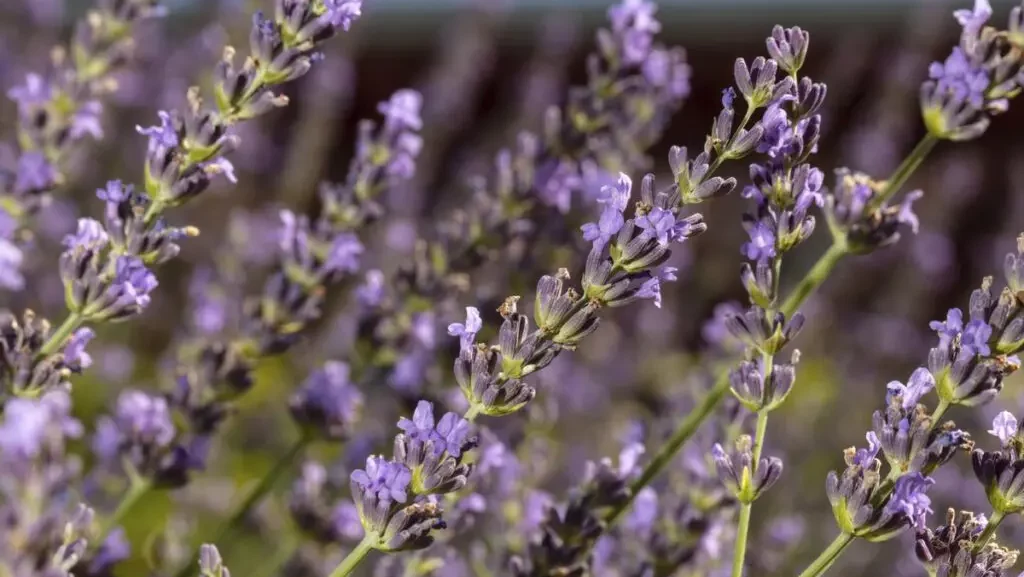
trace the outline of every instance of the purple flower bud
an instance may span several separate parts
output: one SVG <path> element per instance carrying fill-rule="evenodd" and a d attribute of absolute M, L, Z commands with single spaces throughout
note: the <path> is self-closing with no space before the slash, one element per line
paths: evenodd
<path fill-rule="evenodd" d="M 359 268 L 359 257 L 364 252 L 364 248 L 357 236 L 351 233 L 341 233 L 334 237 L 327 260 L 324 265 L 324 269 L 329 275 L 337 272 L 355 273 Z"/>
<path fill-rule="evenodd" d="M 52 86 L 39 74 L 31 73 L 26 76 L 25 83 L 11 88 L 7 93 L 8 97 L 17 104 L 21 113 L 26 114 L 32 107 L 45 105 L 52 99 L 53 91 Z"/>
<path fill-rule="evenodd" d="M 734 104 L 736 93 L 733 87 L 729 87 L 724 89 L 722 93 L 722 107 L 728 109 L 732 109 Z"/>
<path fill-rule="evenodd" d="M 149 293 L 157 287 L 158 283 L 155 276 L 144 264 L 140 258 L 125 255 L 118 258 L 115 269 L 115 278 L 108 290 L 108 294 L 115 297 L 114 307 L 126 311 L 130 310 L 137 314 L 147 307 L 151 300 Z"/>
<path fill-rule="evenodd" d="M 451 323 L 448 327 L 448 334 L 452 336 L 460 336 L 460 350 L 464 351 L 471 348 L 474 344 L 476 335 L 482 328 L 482 320 L 478 310 L 474 307 L 466 307 L 466 319 L 465 323 Z"/>
<path fill-rule="evenodd" d="M 991 352 L 988 341 L 992 334 L 992 328 L 984 321 L 979 319 L 970 321 L 965 328 L 961 336 L 961 351 L 966 354 L 971 355 L 989 356 Z"/>
<path fill-rule="evenodd" d="M 775 233 L 769 224 L 763 221 L 759 220 L 752 223 L 743 222 L 750 237 L 750 242 L 744 243 L 741 248 L 742 254 L 751 261 L 766 262 L 776 256 L 775 239 Z"/>
<path fill-rule="evenodd" d="M 935 62 L 929 66 L 929 77 L 937 82 L 937 91 L 950 94 L 955 104 L 961 104 L 966 103 L 976 110 L 980 110 L 984 107 L 985 97 L 990 81 L 988 73 L 982 68 L 973 63 L 961 47 L 957 45 L 943 63 Z"/>
<path fill-rule="evenodd" d="M 658 207 L 653 207 L 648 213 L 636 219 L 636 225 L 643 230 L 648 237 L 657 239 L 659 245 L 664 248 L 668 246 L 670 241 L 682 241 L 692 235 L 692 221 L 685 219 L 678 221 L 672 212 Z"/>
<path fill-rule="evenodd" d="M 76 247 L 87 247 L 95 245 L 106 245 L 109 241 L 109 237 L 104 227 L 100 222 L 90 218 L 80 218 L 78 222 L 76 234 L 66 235 L 62 242 L 64 247 L 68 249 L 72 249 Z"/>
<path fill-rule="evenodd" d="M 373 308 L 377 306 L 382 302 L 385 292 L 385 288 L 384 284 L 385 278 L 383 271 L 376 270 L 371 270 L 366 273 L 364 283 L 359 286 L 356 291 L 356 295 L 360 305 L 366 308 Z"/>
<path fill-rule="evenodd" d="M 960 334 L 963 329 L 963 318 L 962 311 L 958 308 L 953 308 L 948 311 L 946 321 L 934 321 L 930 322 L 929 326 L 932 330 L 937 332 L 939 337 L 939 348 L 946 350 Z"/>
<path fill-rule="evenodd" d="M 1006 447 L 1011 439 L 1017 434 L 1018 428 L 1018 421 L 1009 411 L 1001 411 L 994 419 L 992 423 L 992 429 L 986 431 L 1000 439 L 1001 446 Z"/>

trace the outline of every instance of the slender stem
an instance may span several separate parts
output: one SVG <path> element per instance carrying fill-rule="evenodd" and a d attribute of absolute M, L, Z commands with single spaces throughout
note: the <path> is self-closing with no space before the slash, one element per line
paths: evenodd
<path fill-rule="evenodd" d="M 473 423 L 480 413 L 480 407 L 474 404 L 469 407 L 463 416 L 468 422 Z"/>
<path fill-rule="evenodd" d="M 749 528 L 751 518 L 752 502 L 741 504 L 738 520 L 732 570 L 732 577 L 742 577 L 745 561 Z M 758 468 L 763 448 L 767 427 L 769 410 L 761 410 L 757 414 L 756 430 L 753 449 L 753 468 Z M 766 375 L 770 372 L 770 368 L 766 368 Z M 772 357 L 766 355 L 769 363 Z"/>
<path fill-rule="evenodd" d="M 799 575 L 799 577 L 817 577 L 823 574 L 834 562 L 839 557 L 849 544 L 853 541 L 854 537 L 846 533 L 841 533 L 818 557 L 812 564 Z"/>
<path fill-rule="evenodd" d="M 820 258 L 793 290 L 780 309 L 788 319 L 795 313 L 811 294 L 813 294 L 830 275 L 840 260 L 849 253 L 845 243 L 841 241 L 835 241 Z"/>
<path fill-rule="evenodd" d="M 254 507 L 270 492 L 281 477 L 292 469 L 293 465 L 304 450 L 314 439 L 312 435 L 302 434 L 259 480 L 253 488 L 225 521 L 218 528 L 211 542 L 222 546 L 237 529 L 239 525 Z M 198 560 L 198 550 L 187 563 L 176 573 L 176 577 L 187 577 Z"/>
<path fill-rule="evenodd" d="M 129 489 L 120 502 L 114 512 L 101 523 L 99 535 L 97 541 L 100 545 L 106 538 L 120 523 L 141 499 L 145 496 L 152 490 L 153 486 L 149 480 L 133 479 Z"/>
<path fill-rule="evenodd" d="M 372 549 L 372 542 L 371 538 L 368 534 L 342 561 L 330 574 L 329 577 L 348 577 L 358 566 L 365 558 Z"/>
<path fill-rule="evenodd" d="M 40 350 L 40 356 L 48 356 L 53 354 L 63 347 L 74 331 L 78 329 L 85 321 L 84 317 L 78 313 L 70 313 L 44 344 Z"/>
<path fill-rule="evenodd" d="M 951 403 L 944 399 L 940 399 L 940 400 L 935 410 L 931 416 L 932 428 L 934 428 L 945 413 L 950 407 Z"/>
<path fill-rule="evenodd" d="M 747 544 L 752 503 L 742 503 L 740 509 L 738 520 L 737 535 L 735 542 L 731 577 L 742 577 L 744 565 L 746 548 Z"/>
<path fill-rule="evenodd" d="M 994 536 L 999 526 L 1006 516 L 1002 511 L 994 511 L 988 522 L 987 526 L 979 537 L 974 547 L 974 551 L 980 551 Z"/>
<path fill-rule="evenodd" d="M 891 199 L 902 187 L 940 140 L 928 132 L 919 142 L 912 151 L 897 168 L 886 182 L 884 190 L 878 196 L 871 208 L 876 208 L 884 202 Z"/>
<path fill-rule="evenodd" d="M 606 523 L 610 526 L 629 508 L 639 491 L 653 480 L 671 461 L 682 447 L 694 434 L 707 417 L 712 413 L 729 389 L 729 371 L 724 371 L 697 406 L 684 418 L 679 427 L 645 467 L 638 478 L 632 483 L 629 499 L 611 511 L 605 518 Z"/>

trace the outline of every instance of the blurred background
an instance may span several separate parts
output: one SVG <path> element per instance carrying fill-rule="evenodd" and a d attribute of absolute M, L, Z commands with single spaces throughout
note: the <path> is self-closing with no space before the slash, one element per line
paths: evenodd
<path fill-rule="evenodd" d="M 203 236 L 184 245 L 182 258 L 160 271 L 160 296 L 142 320 L 107 330 L 97 341 L 97 367 L 75 386 L 78 409 L 86 419 L 108 408 L 119 389 L 129 386 L 155 388 L 172 379 L 178 322 L 203 290 L 194 270 L 257 263 L 276 222 L 272 206 L 301 209 L 313 202 L 319 181 L 344 179 L 359 119 L 375 116 L 376 104 L 401 87 L 416 87 L 424 94 L 424 149 L 415 179 L 385 200 L 388 216 L 375 227 L 364 267 L 392 272 L 411 257 L 415 241 L 465 197 L 465 179 L 488 169 L 496 152 L 523 130 L 540 131 L 546 107 L 564 102 L 568 87 L 585 79 L 585 56 L 593 50 L 595 30 L 604 22 L 607 2 L 596 0 L 368 0 L 363 21 L 331 45 L 324 64 L 288 90 L 294 106 L 251 123 L 235 157 L 239 186 L 216 190 L 174 217 L 199 226 Z M 768 452 L 785 457 L 787 472 L 764 506 L 755 507 L 753 543 L 767 543 L 781 521 L 801 528 L 782 559 L 772 559 L 771 574 L 783 575 L 803 567 L 836 533 L 824 490 L 826 471 L 842 468 L 842 449 L 862 441 L 890 380 L 904 381 L 924 360 L 935 336 L 926 327 L 952 306 L 963 307 L 984 276 L 1001 274 L 1003 258 L 1024 228 L 1024 106 L 1016 103 L 973 143 L 941 144 L 908 184 L 927 193 L 917 205 L 921 232 L 870 256 L 847 259 L 805 308 L 809 320 L 796 345 L 803 352 L 795 392 L 769 429 Z M 844 165 L 885 179 L 922 135 L 917 92 L 931 62 L 943 59 L 958 38 L 951 10 L 968 6 L 933 0 L 664 0 L 660 3 L 661 43 L 685 47 L 692 71 L 691 94 L 650 156 L 652 172 L 666 174 L 669 145 L 699 147 L 720 107 L 721 90 L 732 83 L 732 60 L 765 55 L 764 40 L 774 24 L 799 25 L 812 32 L 807 74 L 829 86 L 817 165 L 828 174 Z M 665 287 L 665 308 L 639 306 L 623 309 L 569 362 L 558 362 L 541 381 L 538 408 L 529 416 L 546 439 L 544 489 L 561 500 L 586 460 L 614 454 L 635 420 L 658 410 L 651 405 L 663 391 L 685 389 L 701 371 L 695 357 L 704 347 L 703 327 L 717 303 L 744 297 L 737 277 L 745 235 L 739 219 L 748 202 L 737 195 L 702 207 L 710 229 L 679 256 L 680 282 Z M 106 138 L 92 145 L 75 168 L 75 182 L 40 224 L 40 240 L 30 262 L 33 291 L 8 297 L 7 307 L 27 306 L 56 316 L 62 311 L 62 291 L 54 262 L 61 237 L 73 229 L 76 216 L 99 212 L 93 191 L 114 175 L 138 181 L 144 148 L 133 127 L 152 123 L 156 109 L 182 104 L 187 86 L 201 82 L 225 42 L 246 42 L 249 11 L 265 3 L 248 0 L 171 0 L 169 18 L 148 25 L 138 40 L 139 63 L 120 79 L 121 87 L 105 118 Z M 168 523 L 202 523 L 281 453 L 291 433 L 282 401 L 315 362 L 350 356 L 352 326 L 341 298 L 334 314 L 297 352 L 260 368 L 258 387 L 241 408 L 213 471 L 184 493 L 148 501 L 128 523 L 132 535 L 156 538 Z M 6 90 L 29 70 L 44 67 L 50 47 L 67 39 L 70 25 L 89 5 L 85 0 L 1 0 L 0 5 L 0 83 Z M 881 545 L 856 542 L 835 575 L 916 575 L 910 535 Z M 293 532 L 278 502 L 268 502 L 243 541 L 224 553 L 236 575 L 254 575 L 267 560 L 238 553 L 263 544 L 271 552 Z M 983 490 L 970 476 L 968 459 L 961 458 L 959 471 L 946 470 L 934 492 L 934 510 L 986 508 Z M 1024 407 L 1015 377 L 994 405 L 949 415 L 987 444 L 985 429 L 996 411 Z M 828 245 L 823 220 L 815 237 L 786 260 L 782 284 L 790 287 Z M 492 310 L 504 295 L 472 287 L 464 302 Z M 0 134 L 13 134 L 15 107 L 0 102 Z M 1019 521 L 1006 524 L 1008 545 L 1024 546 L 1024 527 Z M 553 252 L 552 269 L 580 263 L 570 252 Z M 186 519 L 170 518 L 171 500 L 190 503 Z M 745 164 L 732 162 L 724 171 L 745 181 Z M 441 376 L 451 365 L 450 349 L 436 360 Z M 1000 24 L 1012 3 L 993 1 Z M 567 218 L 587 218 L 594 206 L 582 205 Z M 489 274 L 505 276 L 484 268 L 474 280 L 486 288 Z M 225 246 L 255 254 L 222 253 Z M 534 280 L 518 279 L 526 294 Z M 387 432 L 391 418 L 374 425 Z"/>

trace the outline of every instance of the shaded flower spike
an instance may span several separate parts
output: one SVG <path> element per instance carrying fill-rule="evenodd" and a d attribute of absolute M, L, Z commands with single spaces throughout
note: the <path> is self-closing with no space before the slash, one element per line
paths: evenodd
<path fill-rule="evenodd" d="M 795 76 L 803 65 L 808 50 L 810 37 L 809 33 L 798 27 L 787 28 L 777 25 L 773 28 L 771 36 L 766 41 L 768 53 L 782 70 Z"/>
<path fill-rule="evenodd" d="M 856 253 L 869 253 L 897 242 L 900 237 L 900 228 L 907 225 L 913 233 L 917 233 L 919 223 L 911 205 L 924 194 L 920 191 L 913 191 L 906 194 L 900 205 L 891 207 L 880 195 L 887 189 L 885 183 L 872 180 L 868 175 L 839 168 L 836 172 L 836 182 L 830 194 L 826 195 L 824 209 L 830 229 L 836 238 L 844 240 L 850 250 Z"/>
<path fill-rule="evenodd" d="M 933 389 L 936 383 L 926 368 L 917 368 L 905 385 L 895 380 L 887 385 L 886 409 L 873 413 L 873 431 L 891 467 L 900 472 L 918 472 L 928 475 L 955 456 L 957 451 L 970 451 L 975 447 L 968 432 L 957 429 L 951 421 L 935 426 L 929 414 L 918 402 L 921 397 Z"/>
<path fill-rule="evenodd" d="M 1008 435 L 1002 450 L 988 452 L 981 449 L 975 449 L 972 454 L 972 463 L 975 475 L 985 488 L 987 497 L 995 512 L 1007 514 L 1018 513 L 1024 510 L 1024 460 L 1021 455 L 1022 445 L 1019 428 Z M 993 429 L 1001 441 L 1007 434 L 1008 419 L 1001 413 L 993 424 Z"/>
<path fill-rule="evenodd" d="M 982 404 L 994 398 L 1002 388 L 1004 378 L 1019 369 L 1019 362 L 1015 357 L 1002 355 L 990 356 L 993 352 L 989 343 L 993 338 L 993 327 L 984 318 L 990 318 L 1006 329 L 999 331 L 1006 336 L 1016 332 L 1015 323 L 1007 324 L 1006 299 L 993 300 L 990 290 L 991 279 L 986 279 L 981 289 L 972 294 L 972 317 L 977 317 L 964 324 L 962 312 L 958 309 L 950 309 L 944 321 L 933 321 L 929 326 L 940 336 L 938 345 L 930 350 L 928 368 L 935 377 L 937 393 L 942 400 L 952 403 L 972 406 Z M 1013 298 L 1007 293 L 1007 298 Z"/>
<path fill-rule="evenodd" d="M 447 413 L 435 424 L 432 404 L 421 400 L 417 405 L 412 420 L 402 417 L 397 426 L 404 432 L 396 436 L 394 447 L 395 460 L 409 468 L 411 475 L 410 489 L 417 495 L 453 493 L 465 486 L 471 470 L 470 465 L 462 463 L 461 458 L 464 452 L 476 445 L 476 439 L 469 439 L 470 425 L 467 420 L 454 413 Z"/>
<path fill-rule="evenodd" d="M 766 378 L 763 374 L 763 366 L 760 360 L 754 361 L 744 361 L 730 373 L 730 384 L 733 395 L 746 407 L 754 413 L 764 410 L 773 410 L 783 403 L 791 390 L 796 378 L 795 371 L 796 365 L 799 361 L 799 351 L 794 350 L 789 364 L 781 363 L 773 364 L 770 375 Z"/>
<path fill-rule="evenodd" d="M 714 446 L 712 453 L 718 475 L 728 491 L 742 503 L 752 503 L 775 484 L 781 476 L 783 469 L 782 460 L 776 457 L 762 458 L 756 464 L 753 462 L 752 441 L 749 436 L 743 435 L 736 441 L 735 450 L 727 454 L 719 443 Z"/>
<path fill-rule="evenodd" d="M 804 323 L 804 318 L 801 313 L 797 313 L 787 322 L 783 313 L 779 312 L 775 313 L 773 318 L 769 319 L 766 310 L 757 306 L 753 306 L 742 314 L 734 315 L 726 320 L 726 326 L 733 335 L 748 345 L 765 354 L 774 355 L 784 348 L 787 344 L 797 336 Z"/>
<path fill-rule="evenodd" d="M 430 501 L 416 502 L 406 505 L 412 473 L 405 465 L 376 456 L 369 456 L 364 470 L 355 470 L 351 476 L 351 491 L 363 529 L 372 540 L 372 546 L 376 549 L 389 552 L 394 551 L 423 549 L 433 542 L 430 531 L 446 527 L 439 506 Z"/>
<path fill-rule="evenodd" d="M 893 492 L 883 499 L 879 471 L 881 464 L 878 460 L 870 457 L 877 448 L 862 452 L 852 448 L 845 451 L 846 470 L 840 475 L 834 472 L 829 473 L 826 482 L 826 491 L 839 529 L 844 533 L 872 541 L 884 541 L 892 538 L 908 527 L 915 526 L 923 527 L 924 517 L 930 510 L 930 501 L 925 493 L 934 481 L 916 472 L 900 476 Z"/>
<path fill-rule="evenodd" d="M 1005 549 L 993 542 L 985 543 L 982 538 L 989 522 L 984 515 L 975 515 L 967 510 L 958 514 L 952 509 L 948 509 L 946 517 L 946 523 L 933 531 L 927 528 L 918 532 L 915 549 L 916 556 L 930 574 L 943 577 L 1004 577 L 1016 562 L 1018 551 Z"/>
<path fill-rule="evenodd" d="M 119 394 L 114 415 L 99 418 L 91 447 L 103 466 L 114 471 L 127 473 L 129 477 L 137 475 L 150 479 L 159 485 L 170 487 L 182 486 L 187 480 L 187 475 L 195 463 L 185 449 L 175 443 L 177 433 L 166 399 L 149 395 L 140 391 L 127 390 Z M 122 471 L 126 466 L 130 470 Z"/>
<path fill-rule="evenodd" d="M 329 361 L 322 368 L 312 373 L 290 399 L 289 406 L 293 417 L 300 426 L 328 439 L 339 440 L 347 438 L 361 410 L 363 403 L 363 396 L 355 386 L 350 382 L 348 365 L 338 361 Z"/>

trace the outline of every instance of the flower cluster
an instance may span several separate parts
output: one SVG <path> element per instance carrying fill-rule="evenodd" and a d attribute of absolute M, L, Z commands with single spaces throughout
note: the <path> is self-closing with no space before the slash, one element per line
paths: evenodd
<path fill-rule="evenodd" d="M 1019 15 L 1011 15 L 1009 30 L 999 30 L 986 24 L 993 14 L 989 0 L 976 0 L 972 10 L 958 10 L 953 14 L 962 27 L 960 41 L 945 61 L 932 63 L 928 71 L 929 79 L 922 84 L 920 100 L 925 126 L 935 138 L 951 140 L 970 140 L 978 137 L 987 129 L 993 116 L 1007 111 L 1010 99 L 1018 94 L 1024 85 L 1024 49 L 1019 30 Z"/>

